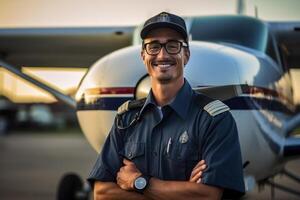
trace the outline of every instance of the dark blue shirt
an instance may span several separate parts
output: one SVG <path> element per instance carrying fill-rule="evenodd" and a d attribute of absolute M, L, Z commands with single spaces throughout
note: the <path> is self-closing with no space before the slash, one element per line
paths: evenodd
<path fill-rule="evenodd" d="M 144 174 L 164 180 L 189 180 L 193 167 L 202 159 L 206 160 L 207 168 L 203 174 L 201 183 L 224 188 L 224 196 L 231 195 L 238 196 L 244 194 L 244 188 L 242 162 L 239 141 L 235 122 L 230 112 L 226 111 L 213 117 L 201 107 L 197 101 L 196 94 L 186 80 L 184 85 L 170 104 L 159 109 L 155 102 L 152 92 L 150 92 L 142 108 L 140 109 L 134 109 L 122 114 L 119 125 L 128 126 L 133 120 L 138 113 L 140 117 L 138 122 L 126 129 L 119 129 L 116 120 L 112 128 L 94 167 L 91 172 L 88 180 L 92 185 L 95 180 L 103 181 L 116 182 L 116 177 L 117 173 L 122 166 L 122 161 L 124 157 L 134 162 L 139 170 Z"/>

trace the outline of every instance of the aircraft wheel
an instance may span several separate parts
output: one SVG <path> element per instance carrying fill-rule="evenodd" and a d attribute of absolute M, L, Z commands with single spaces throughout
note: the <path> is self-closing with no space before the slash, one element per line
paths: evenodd
<path fill-rule="evenodd" d="M 0 115 L 0 135 L 4 135 L 7 134 L 9 126 L 8 127 L 9 123 L 8 125 L 8 121 L 5 117 L 1 117 Z"/>
<path fill-rule="evenodd" d="M 58 187 L 57 198 L 57 200 L 70 200 L 83 199 L 88 199 L 87 197 L 85 198 L 81 195 L 77 195 L 81 193 L 82 193 L 83 187 L 83 183 L 80 177 L 74 173 L 69 173 L 65 175 L 64 175 L 61 180 Z"/>

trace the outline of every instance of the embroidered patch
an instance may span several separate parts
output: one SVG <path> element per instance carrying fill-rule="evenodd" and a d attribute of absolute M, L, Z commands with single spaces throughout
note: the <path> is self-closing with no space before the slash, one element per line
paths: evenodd
<path fill-rule="evenodd" d="M 187 135 L 187 131 L 184 131 L 181 135 L 179 139 L 179 142 L 183 144 L 188 142 L 189 138 L 188 133 Z"/>
<path fill-rule="evenodd" d="M 230 110 L 229 107 L 222 102 L 218 100 L 214 100 L 216 101 L 213 101 L 207 104 L 203 109 L 207 111 L 211 116 L 215 116 L 224 112 Z"/>

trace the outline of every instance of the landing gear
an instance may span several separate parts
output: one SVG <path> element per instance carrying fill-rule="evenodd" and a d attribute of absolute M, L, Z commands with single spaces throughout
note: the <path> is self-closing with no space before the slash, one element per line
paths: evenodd
<path fill-rule="evenodd" d="M 77 174 L 73 173 L 69 173 L 65 175 L 64 175 L 61 180 L 58 187 L 57 198 L 57 200 L 87 200 L 89 199 L 90 187 L 86 184 L 84 184 L 82 180 Z"/>

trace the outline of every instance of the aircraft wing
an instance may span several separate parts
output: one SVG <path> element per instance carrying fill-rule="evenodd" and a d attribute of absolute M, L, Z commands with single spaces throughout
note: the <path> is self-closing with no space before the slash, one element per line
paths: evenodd
<path fill-rule="evenodd" d="M 37 66 L 42 67 L 46 66 L 55 67 L 88 67 L 101 57 L 113 51 L 132 44 L 132 42 L 134 27 L 109 27 L 87 28 L 81 27 L 83 28 L 27 28 L 5 29 L 0 29 L 0 59 L 15 66 L 29 66 L 33 67 Z"/>

